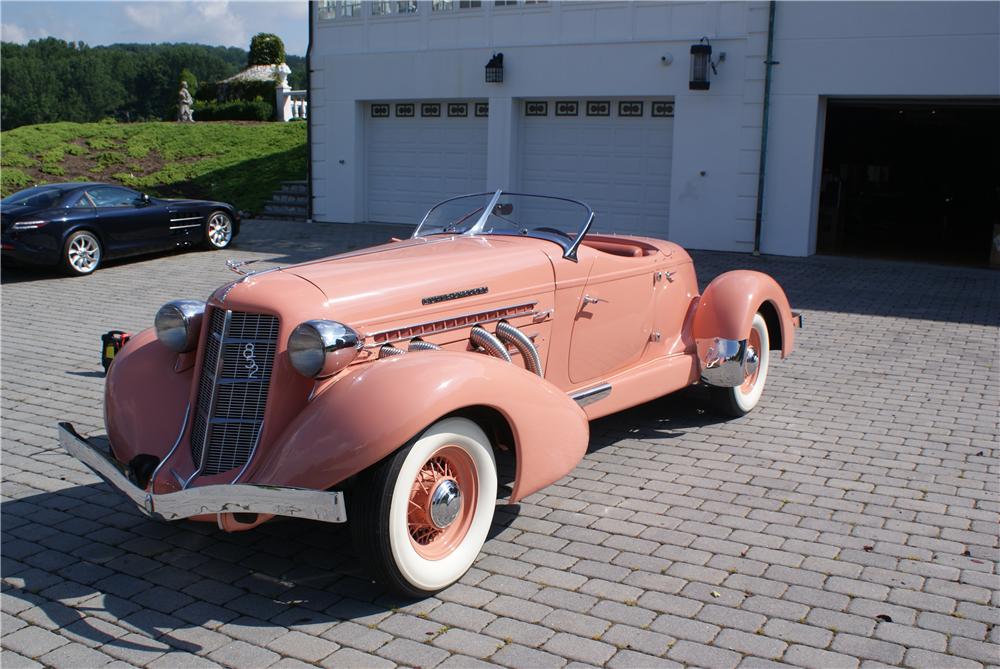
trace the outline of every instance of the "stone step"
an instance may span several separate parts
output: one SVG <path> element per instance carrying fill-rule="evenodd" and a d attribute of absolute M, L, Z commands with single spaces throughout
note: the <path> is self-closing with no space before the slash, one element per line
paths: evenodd
<path fill-rule="evenodd" d="M 298 207 L 296 206 L 289 206 L 281 204 L 275 204 L 267 203 L 264 208 L 264 213 L 287 215 L 297 215 L 305 217 L 307 210 L 305 206 Z"/>
<path fill-rule="evenodd" d="M 305 207 L 308 205 L 308 198 L 304 196 L 291 196 L 275 193 L 271 197 L 265 204 L 272 204 L 284 206 Z"/>
<path fill-rule="evenodd" d="M 307 219 L 304 213 L 295 215 L 263 212 L 256 217 L 258 220 L 287 221 L 303 222 Z"/>

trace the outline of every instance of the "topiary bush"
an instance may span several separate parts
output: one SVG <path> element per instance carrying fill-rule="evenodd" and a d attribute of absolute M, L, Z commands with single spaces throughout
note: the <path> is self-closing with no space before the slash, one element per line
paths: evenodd
<path fill-rule="evenodd" d="M 271 65 L 283 63 L 286 56 L 284 44 L 278 35 L 267 33 L 259 33 L 251 39 L 248 61 L 248 66 L 263 65 Z"/>

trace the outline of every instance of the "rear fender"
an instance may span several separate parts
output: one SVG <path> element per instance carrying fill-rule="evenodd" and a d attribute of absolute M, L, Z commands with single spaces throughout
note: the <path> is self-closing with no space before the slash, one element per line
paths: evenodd
<path fill-rule="evenodd" d="M 712 281 L 702 295 L 696 309 L 692 327 L 695 341 L 718 338 L 736 341 L 747 339 L 754 315 L 759 311 L 763 311 L 768 324 L 772 350 L 780 347 L 782 359 L 786 357 L 793 351 L 795 330 L 793 316 L 785 293 L 775 280 L 767 274 L 746 270 L 737 270 L 724 273 Z M 771 332 L 776 324 L 780 332 Z M 766 313 L 773 308 L 773 314 Z"/>
<path fill-rule="evenodd" d="M 583 457 L 589 441 L 589 425 L 583 410 L 556 386 L 518 367 L 483 354 L 446 351 L 422 351 L 380 360 L 347 373 L 311 401 L 270 448 L 263 453 L 248 479 L 253 483 L 327 489 L 379 462 L 443 416 L 471 406 L 484 406 L 496 410 L 506 419 L 514 437 L 517 467 L 512 503 L 567 475 Z"/>

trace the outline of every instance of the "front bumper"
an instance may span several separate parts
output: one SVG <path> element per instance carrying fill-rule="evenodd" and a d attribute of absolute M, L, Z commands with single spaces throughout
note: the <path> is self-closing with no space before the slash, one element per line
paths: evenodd
<path fill-rule="evenodd" d="M 342 492 L 247 484 L 213 485 L 190 488 L 166 494 L 153 494 L 136 486 L 128 477 L 123 467 L 110 454 L 80 436 L 70 423 L 60 422 L 58 428 L 60 445 L 69 453 L 86 465 L 115 489 L 133 502 L 149 517 L 170 521 L 204 515 L 232 513 L 265 514 L 309 519 L 340 524 L 346 521 L 346 510 Z"/>

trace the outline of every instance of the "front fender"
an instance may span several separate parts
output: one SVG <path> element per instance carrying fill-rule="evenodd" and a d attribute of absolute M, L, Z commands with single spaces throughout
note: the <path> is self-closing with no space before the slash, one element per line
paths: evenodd
<path fill-rule="evenodd" d="M 724 273 L 713 280 L 703 293 L 697 305 L 691 330 L 696 341 L 717 338 L 738 341 L 748 338 L 754 314 L 759 311 L 773 309 L 774 315 L 764 313 L 770 330 L 773 326 L 772 320 L 776 318 L 780 333 L 781 358 L 787 357 L 793 351 L 795 330 L 793 316 L 785 293 L 775 280 L 767 274 L 748 270 L 737 270 Z M 775 339 L 772 334 L 772 348 L 777 348 L 774 344 Z"/>
<path fill-rule="evenodd" d="M 568 474 L 584 456 L 589 440 L 589 424 L 583 411 L 571 399 L 552 384 L 516 366 L 482 354 L 445 351 L 423 351 L 381 360 L 349 372 L 317 396 L 290 424 L 249 475 L 252 483 L 283 485 L 325 490 L 380 461 L 441 417 L 469 406 L 486 406 L 498 411 L 507 421 L 513 433 L 517 457 L 517 478 L 511 502 L 517 501 Z"/>
<path fill-rule="evenodd" d="M 184 421 L 193 375 L 191 366 L 179 372 L 174 371 L 179 355 L 159 342 L 154 330 L 150 328 L 134 335 L 114 358 L 109 370 L 105 387 L 105 419 L 108 436 L 115 456 L 120 462 L 127 463 L 141 453 L 153 455 L 162 459 L 172 446 Z"/>

